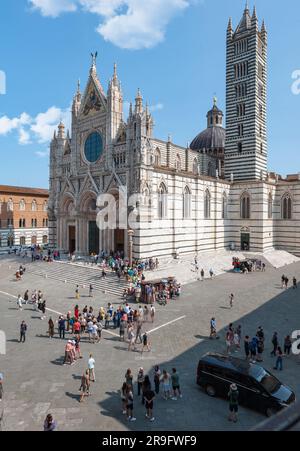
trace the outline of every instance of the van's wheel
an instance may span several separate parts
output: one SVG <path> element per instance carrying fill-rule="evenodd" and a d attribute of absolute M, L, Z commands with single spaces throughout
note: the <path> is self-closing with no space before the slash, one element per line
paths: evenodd
<path fill-rule="evenodd" d="M 267 417 L 271 417 L 275 415 L 277 412 L 276 410 L 272 408 L 268 408 L 266 411 L 266 415 Z"/>
<path fill-rule="evenodd" d="M 216 396 L 216 389 L 211 385 L 207 385 L 206 388 L 206 392 L 209 396 L 213 397 Z"/>

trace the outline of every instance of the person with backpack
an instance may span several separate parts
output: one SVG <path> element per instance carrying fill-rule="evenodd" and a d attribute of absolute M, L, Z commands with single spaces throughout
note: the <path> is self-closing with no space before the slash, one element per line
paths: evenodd
<path fill-rule="evenodd" d="M 229 411 L 230 411 L 229 415 L 228 420 L 236 423 L 238 421 L 238 417 L 237 417 L 239 405 L 238 403 L 239 401 L 239 392 L 236 384 L 232 384 L 231 383 L 230 388 L 228 395 L 229 401 Z"/>

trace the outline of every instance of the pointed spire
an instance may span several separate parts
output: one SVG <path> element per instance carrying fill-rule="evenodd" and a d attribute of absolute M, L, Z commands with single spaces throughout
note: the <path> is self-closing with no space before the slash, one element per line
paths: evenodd
<path fill-rule="evenodd" d="M 256 6 L 254 5 L 252 17 L 252 21 L 254 19 L 258 19 L 257 18 Z"/>
<path fill-rule="evenodd" d="M 65 137 L 65 126 L 62 121 L 63 120 L 61 120 L 58 126 L 58 138 L 64 139 Z"/>
<path fill-rule="evenodd" d="M 130 102 L 129 111 L 129 117 L 131 118 L 133 114 L 133 107 L 132 102 Z"/>
<path fill-rule="evenodd" d="M 117 79 L 117 65 L 118 64 L 114 63 L 114 73 L 113 78 L 116 79 Z"/>
<path fill-rule="evenodd" d="M 245 8 L 245 12 L 247 12 L 248 11 L 249 13 L 249 7 L 248 0 L 246 0 Z"/>
<path fill-rule="evenodd" d="M 142 113 L 143 111 L 143 100 L 140 89 L 138 87 L 137 95 L 135 101 L 136 101 L 135 106 L 135 112 L 138 113 Z"/>
<path fill-rule="evenodd" d="M 236 33 L 241 32 L 247 30 L 251 27 L 251 18 L 248 3 L 248 1 L 247 1 L 245 6 L 245 10 L 244 11 L 243 16 L 236 30 Z"/>
<path fill-rule="evenodd" d="M 228 23 L 227 31 L 232 31 L 232 19 L 230 16 Z"/>
<path fill-rule="evenodd" d="M 262 23 L 261 32 L 266 32 L 265 22 L 263 19 Z"/>

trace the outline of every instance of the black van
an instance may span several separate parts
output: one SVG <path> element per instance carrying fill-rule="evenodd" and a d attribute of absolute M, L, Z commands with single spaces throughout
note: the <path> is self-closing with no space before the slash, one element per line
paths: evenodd
<path fill-rule="evenodd" d="M 290 388 L 284 385 L 274 376 L 264 368 L 256 364 L 252 364 L 247 361 L 236 358 L 215 353 L 207 353 L 199 361 L 197 372 L 197 384 L 205 389 L 206 393 L 210 396 L 218 396 L 228 399 L 228 394 L 231 383 L 235 383 L 238 387 L 239 393 L 239 404 L 259 411 L 269 416 L 274 414 L 295 401 L 295 394 Z"/>

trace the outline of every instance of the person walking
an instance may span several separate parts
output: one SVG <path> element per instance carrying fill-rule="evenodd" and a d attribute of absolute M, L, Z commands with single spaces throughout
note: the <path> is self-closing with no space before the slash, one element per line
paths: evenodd
<path fill-rule="evenodd" d="M 204 274 L 204 269 L 202 268 L 200 273 L 201 277 L 201 281 L 204 281 L 205 273 Z"/>
<path fill-rule="evenodd" d="M 29 300 L 29 290 L 26 290 L 24 294 L 24 299 L 23 297 L 25 304 L 28 304 Z"/>
<path fill-rule="evenodd" d="M 137 378 L 138 390 L 138 396 L 140 396 L 142 388 L 142 384 L 144 383 L 145 378 L 144 369 L 141 367 L 139 370 Z"/>
<path fill-rule="evenodd" d="M 128 385 L 127 384 L 126 397 L 126 406 L 127 416 L 127 420 L 132 422 L 136 421 L 136 419 L 133 414 L 134 402 L 134 400 L 132 386 Z"/>
<path fill-rule="evenodd" d="M 59 333 L 60 339 L 65 339 L 66 320 L 65 319 L 62 315 L 59 319 L 58 324 Z"/>
<path fill-rule="evenodd" d="M 212 280 L 214 276 L 214 274 L 212 267 L 209 271 L 210 277 Z"/>
<path fill-rule="evenodd" d="M 26 321 L 22 321 L 21 325 L 20 326 L 20 338 L 19 342 L 22 343 L 22 342 L 25 343 L 26 339 L 27 326 L 25 322 Z"/>
<path fill-rule="evenodd" d="M 229 401 L 229 411 L 230 411 L 229 415 L 228 420 L 236 423 L 238 420 L 238 416 L 237 418 L 239 403 L 238 405 L 239 399 L 239 393 L 236 384 L 232 384 L 231 383 L 230 388 L 228 395 Z"/>
<path fill-rule="evenodd" d="M 220 338 L 217 336 L 217 332 L 216 321 L 215 317 L 213 317 L 210 322 L 210 334 L 209 338 L 211 339 L 215 338 L 216 339 Z"/>
<path fill-rule="evenodd" d="M 44 422 L 44 431 L 49 432 L 55 431 L 57 428 L 57 422 L 54 420 L 52 415 L 50 414 L 48 414 Z"/>
<path fill-rule="evenodd" d="M 257 337 L 253 337 L 250 343 L 250 361 L 251 363 L 255 363 L 257 359 L 257 351 L 258 339 Z"/>
<path fill-rule="evenodd" d="M 297 289 L 297 281 L 296 277 L 293 277 L 293 289 Z"/>
<path fill-rule="evenodd" d="M 125 374 L 125 379 L 127 386 L 129 386 L 133 387 L 133 377 L 132 372 L 130 368 L 128 368 Z"/>
<path fill-rule="evenodd" d="M 247 334 L 244 339 L 244 350 L 245 352 L 246 360 L 249 360 L 250 352 L 250 338 Z"/>
<path fill-rule="evenodd" d="M 94 359 L 92 354 L 91 353 L 88 361 L 89 379 L 92 382 L 96 382 L 95 375 L 95 359 Z"/>
<path fill-rule="evenodd" d="M 179 376 L 177 372 L 176 368 L 173 368 L 172 371 L 171 379 L 172 383 L 173 395 L 172 400 L 177 400 L 178 395 L 181 399 L 182 397 L 182 395 L 180 387 Z"/>
<path fill-rule="evenodd" d="M 230 308 L 234 307 L 233 306 L 234 298 L 234 294 L 231 293 L 229 297 Z"/>
<path fill-rule="evenodd" d="M 20 294 L 19 293 L 17 300 L 17 305 L 20 311 L 22 311 L 23 307 L 23 300 Z"/>
<path fill-rule="evenodd" d="M 135 336 L 133 328 L 133 326 L 130 326 L 128 329 L 128 339 L 129 343 L 128 347 L 128 351 L 131 351 L 133 346 L 133 351 L 137 350 L 136 349 L 135 342 Z"/>
<path fill-rule="evenodd" d="M 79 289 L 79 285 L 77 285 L 75 291 L 75 297 L 78 301 L 80 298 Z"/>
<path fill-rule="evenodd" d="M 83 374 L 81 378 L 81 385 L 79 389 L 79 390 L 81 393 L 79 402 L 82 403 L 85 396 L 89 396 L 90 381 L 89 380 L 89 370 L 87 369 Z"/>
<path fill-rule="evenodd" d="M 161 378 L 162 387 L 163 391 L 163 395 L 165 400 L 169 399 L 171 395 L 170 394 L 171 390 L 170 383 L 171 377 L 169 373 L 168 374 L 166 370 L 163 370 L 163 374 Z"/>
<path fill-rule="evenodd" d="M 280 346 L 278 346 L 276 352 L 276 356 L 277 358 L 276 363 L 273 369 L 282 371 L 283 369 L 283 355 L 284 355 L 282 350 Z"/>
<path fill-rule="evenodd" d="M 292 346 L 292 341 L 290 335 L 287 335 L 284 340 L 284 354 L 289 356 L 290 354 L 290 353 Z"/>
<path fill-rule="evenodd" d="M 93 286 L 94 285 L 90 284 L 89 289 L 89 297 L 93 298 L 91 297 L 93 297 Z"/>
<path fill-rule="evenodd" d="M 127 391 L 127 386 L 126 382 L 124 382 L 121 389 L 121 394 L 122 408 L 122 412 L 124 416 L 127 412 L 126 408 L 127 400 L 127 394 L 126 389 Z"/>
<path fill-rule="evenodd" d="M 278 336 L 277 332 L 274 332 L 272 339 L 273 351 L 272 349 L 271 356 L 275 356 L 276 354 L 276 353 L 278 346 Z"/>
<path fill-rule="evenodd" d="M 159 394 L 160 388 L 160 384 L 161 372 L 159 367 L 157 364 L 154 369 L 154 379 L 155 393 L 158 394 Z"/>
<path fill-rule="evenodd" d="M 143 354 L 145 347 L 149 353 L 151 349 L 150 347 L 150 343 L 149 341 L 147 332 L 145 331 L 142 338 L 142 348 L 141 353 Z"/>
<path fill-rule="evenodd" d="M 51 317 L 50 316 L 48 323 L 48 328 L 49 338 L 53 338 L 54 336 L 54 323 Z"/>
<path fill-rule="evenodd" d="M 264 349 L 264 342 L 262 338 L 258 338 L 257 347 L 257 362 L 263 362 L 263 357 L 262 357 Z"/>
<path fill-rule="evenodd" d="M 154 305 L 151 305 L 150 312 L 151 322 L 154 323 L 155 312 L 155 308 Z"/>

